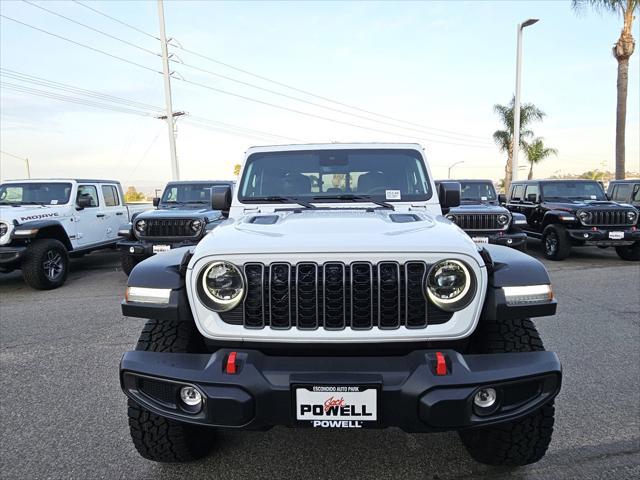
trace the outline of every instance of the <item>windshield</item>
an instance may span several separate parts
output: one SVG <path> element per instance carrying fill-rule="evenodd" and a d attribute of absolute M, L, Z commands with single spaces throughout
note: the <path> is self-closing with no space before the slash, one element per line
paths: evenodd
<path fill-rule="evenodd" d="M 160 203 L 169 205 L 174 204 L 209 204 L 211 197 L 211 187 L 221 184 L 205 183 L 201 183 L 197 184 L 168 184 L 164 192 Z"/>
<path fill-rule="evenodd" d="M 545 200 L 597 200 L 601 201 L 606 199 L 605 193 L 602 186 L 597 182 L 558 182 L 542 183 L 542 195 Z"/>
<path fill-rule="evenodd" d="M 247 158 L 238 198 L 243 202 L 278 203 L 295 203 L 296 199 L 308 202 L 343 202 L 370 201 L 377 202 L 410 201 L 424 201 L 431 197 L 430 186 L 421 154 L 414 150 L 386 149 L 344 149 L 334 150 L 274 152 L 256 153 Z"/>
<path fill-rule="evenodd" d="M 496 201 L 497 198 L 494 186 L 491 182 L 467 182 L 461 181 L 461 201 L 491 202 Z"/>
<path fill-rule="evenodd" d="M 72 187 L 71 183 L 49 183 L 32 182 L 28 183 L 9 183 L 0 185 L 0 205 L 29 205 L 33 204 L 50 205 L 66 204 L 69 200 Z"/>

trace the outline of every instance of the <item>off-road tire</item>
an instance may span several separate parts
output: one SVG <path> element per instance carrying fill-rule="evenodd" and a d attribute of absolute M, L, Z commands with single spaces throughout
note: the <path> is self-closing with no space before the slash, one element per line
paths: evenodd
<path fill-rule="evenodd" d="M 638 241 L 633 244 L 626 246 L 621 246 L 615 247 L 616 252 L 621 259 L 629 261 L 640 261 L 640 241 Z"/>
<path fill-rule="evenodd" d="M 527 253 L 528 249 L 527 243 L 526 240 L 522 244 L 516 247 L 516 249 L 524 253 Z"/>
<path fill-rule="evenodd" d="M 48 290 L 57 288 L 64 284 L 67 277 L 69 265 L 69 258 L 67 250 L 63 243 L 54 239 L 36 239 L 27 249 L 21 267 L 24 280 L 30 287 L 40 290 Z M 51 261 L 55 261 L 58 267 L 52 267 L 56 271 L 55 275 L 51 275 L 46 272 L 52 272 L 51 268 L 44 269 L 47 265 L 51 265 Z"/>
<path fill-rule="evenodd" d="M 458 432 L 462 442 L 471 456 L 480 463 L 498 466 L 521 466 L 539 461 L 545 454 L 552 437 L 554 421 L 554 404 L 550 402 L 522 419 L 493 426 Z M 482 320 L 469 345 L 469 353 L 494 353 L 544 351 L 543 343 L 533 323 L 528 318 L 502 321 L 490 321 Z"/>
<path fill-rule="evenodd" d="M 121 257 L 121 267 L 124 273 L 129 276 L 131 272 L 136 265 L 142 261 L 136 257 L 123 253 Z"/>
<path fill-rule="evenodd" d="M 142 407 L 130 399 L 128 403 L 128 418 L 131 437 L 138 453 L 145 458 L 156 462 L 173 463 L 187 462 L 205 457 L 212 450 L 214 429 L 197 426 L 171 420 L 153 413 Z M 205 351 L 203 340 L 192 321 L 171 322 L 167 321 L 148 320 L 144 327 L 137 343 L 136 350 L 181 353 L 197 353 Z"/>
<path fill-rule="evenodd" d="M 545 258 L 556 261 L 560 261 L 565 259 L 569 256 L 571 249 L 571 242 L 564 226 L 560 225 L 548 225 L 544 230 L 542 236 L 542 248 Z"/>

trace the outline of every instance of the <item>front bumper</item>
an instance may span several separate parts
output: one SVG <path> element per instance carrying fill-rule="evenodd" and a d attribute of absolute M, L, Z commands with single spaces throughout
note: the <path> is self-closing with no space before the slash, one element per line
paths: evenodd
<path fill-rule="evenodd" d="M 586 245 L 607 246 L 616 246 L 629 245 L 640 240 L 640 230 L 636 227 L 619 227 L 621 228 L 612 227 L 607 229 L 599 227 L 585 227 L 582 229 L 568 229 L 567 231 L 571 239 L 582 242 Z"/>
<path fill-rule="evenodd" d="M 295 417 L 295 386 L 364 386 L 376 388 L 378 420 L 373 425 L 363 421 L 361 426 L 385 427 L 395 426 L 409 432 L 420 432 L 464 429 L 518 419 L 532 412 L 555 397 L 561 387 L 561 366 L 555 352 L 531 352 L 477 355 L 462 355 L 452 350 L 440 351 L 446 360 L 446 375 L 437 375 L 436 352 L 432 350 L 417 350 L 403 356 L 331 357 L 269 356 L 255 350 L 236 350 L 236 374 L 227 373 L 226 367 L 232 350 L 222 349 L 212 354 L 189 354 L 131 351 L 123 356 L 120 368 L 121 385 L 125 394 L 137 403 L 158 415 L 189 423 L 213 426 L 249 429 L 265 429 L 276 425 L 297 426 L 310 425 L 314 422 L 298 422 Z M 498 391 L 500 406 L 492 415 L 480 416 L 474 411 L 473 398 L 480 386 L 490 386 Z M 178 392 L 183 385 L 194 385 L 204 397 L 203 408 L 197 413 L 190 413 L 180 405 Z"/>
<path fill-rule="evenodd" d="M 173 249 L 197 244 L 198 240 L 185 240 L 174 242 L 176 241 L 163 241 L 151 242 L 139 240 L 132 240 L 128 239 L 118 241 L 116 245 L 118 249 L 130 255 L 142 258 L 145 258 L 154 255 L 153 248 L 154 245 L 169 245 Z"/>
<path fill-rule="evenodd" d="M 25 253 L 27 249 L 27 246 L 2 246 L 0 249 L 0 266 L 11 266 L 19 264 Z"/>
<path fill-rule="evenodd" d="M 478 243 L 487 243 L 505 246 L 512 247 L 519 247 L 526 244 L 527 237 L 524 232 L 478 232 L 475 231 L 471 232 L 467 232 L 472 239 Z"/>

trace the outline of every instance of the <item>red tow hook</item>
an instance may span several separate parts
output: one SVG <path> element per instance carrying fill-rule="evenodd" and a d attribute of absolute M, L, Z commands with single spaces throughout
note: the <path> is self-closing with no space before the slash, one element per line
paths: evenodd
<path fill-rule="evenodd" d="M 438 351 L 435 355 L 436 355 L 436 365 L 435 372 L 437 376 L 443 376 L 447 375 L 447 370 L 446 359 L 443 353 Z"/>
<path fill-rule="evenodd" d="M 237 365 L 236 361 L 237 357 L 237 352 L 233 351 L 234 352 L 230 352 L 227 358 L 226 366 L 225 371 L 226 373 L 232 375 L 237 374 L 238 368 L 237 370 Z"/>

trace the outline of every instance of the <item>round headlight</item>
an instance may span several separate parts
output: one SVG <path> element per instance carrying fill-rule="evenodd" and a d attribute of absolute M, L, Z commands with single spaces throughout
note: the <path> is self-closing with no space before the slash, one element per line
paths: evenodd
<path fill-rule="evenodd" d="M 147 225 L 145 220 L 138 220 L 135 224 L 135 230 L 139 233 L 143 233 L 146 229 L 146 227 Z"/>
<path fill-rule="evenodd" d="M 455 215 L 451 214 L 448 214 L 444 217 L 448 220 L 455 223 Z"/>
<path fill-rule="evenodd" d="M 426 288 L 429 299 L 437 306 L 443 310 L 448 311 L 457 311 L 463 309 L 469 304 L 473 297 L 475 288 L 475 280 L 470 270 L 463 262 L 456 260 L 443 260 L 433 265 L 429 271 L 426 281 Z"/>
<path fill-rule="evenodd" d="M 638 216 L 637 212 L 633 211 L 628 211 L 627 214 L 627 218 L 629 221 L 630 222 L 634 222 L 637 220 Z"/>
<path fill-rule="evenodd" d="M 509 222 L 509 216 L 506 214 L 500 214 L 498 217 L 498 223 L 500 226 L 504 226 L 508 224 Z"/>
<path fill-rule="evenodd" d="M 588 222 L 591 218 L 591 213 L 586 211 L 580 211 L 578 214 L 578 218 L 583 222 Z"/>
<path fill-rule="evenodd" d="M 243 277 L 239 269 L 234 265 L 228 262 L 218 261 L 210 264 L 204 269 L 201 278 L 201 289 L 205 296 L 202 300 L 213 310 L 219 312 L 231 310 L 241 302 L 245 291 Z"/>
<path fill-rule="evenodd" d="M 192 221 L 191 220 L 190 227 L 193 232 L 197 232 L 201 229 L 202 225 L 202 221 L 197 219 Z"/>
<path fill-rule="evenodd" d="M 4 236 L 8 232 L 8 228 L 7 224 L 0 222 L 0 237 Z"/>

